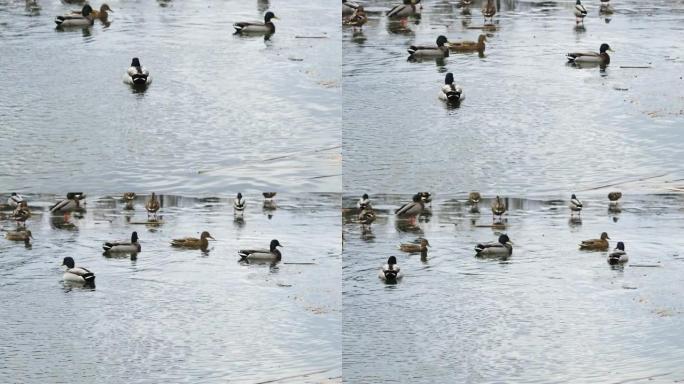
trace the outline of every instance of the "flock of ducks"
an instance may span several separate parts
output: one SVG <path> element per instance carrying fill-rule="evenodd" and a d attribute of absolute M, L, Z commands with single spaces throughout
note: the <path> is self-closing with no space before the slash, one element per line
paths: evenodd
<path fill-rule="evenodd" d="M 6 240 L 24 243 L 26 247 L 30 247 L 33 239 L 32 233 L 26 226 L 26 219 L 31 216 L 27 200 L 22 196 L 15 192 L 8 197 L 6 207 L 12 210 L 11 219 L 16 221 L 16 229 L 6 230 L 5 235 Z M 267 248 L 262 249 L 258 248 L 241 249 L 237 252 L 241 262 L 261 262 L 276 263 L 282 260 L 282 254 L 278 247 L 283 247 L 277 239 L 273 239 Z M 66 268 L 63 275 L 63 281 L 71 283 L 78 283 L 94 288 L 95 273 L 83 267 L 76 267 L 75 260 L 71 257 L 64 257 L 62 265 Z M 63 215 L 67 217 L 72 213 L 85 211 L 85 194 L 81 192 L 69 192 L 64 199 L 61 199 L 49 208 L 49 212 L 54 215 Z M 106 256 L 125 254 L 135 257 L 142 249 L 138 233 L 133 231 L 129 241 L 111 241 L 103 243 L 102 248 Z M 208 231 L 203 231 L 199 238 L 193 237 L 178 238 L 170 240 L 170 246 L 176 248 L 200 250 L 206 252 L 209 248 L 209 240 L 216 240 Z M 145 203 L 149 224 L 161 224 L 157 216 L 161 208 L 160 202 L 156 194 L 152 193 Z M 234 213 L 236 220 L 241 219 L 246 207 L 246 202 L 242 194 L 238 193 L 233 203 Z M 125 203 L 124 210 L 132 210 L 137 195 L 131 191 L 123 194 L 122 199 Z M 275 192 L 264 192 L 264 206 L 273 209 Z"/>
<path fill-rule="evenodd" d="M 451 52 L 462 53 L 469 53 L 476 52 L 482 57 L 486 48 L 487 36 L 481 33 L 476 41 L 463 40 L 459 41 L 450 41 L 445 35 L 439 35 L 435 41 L 435 45 L 412 45 L 408 47 L 409 61 L 415 61 L 422 59 L 443 59 L 449 57 Z M 613 52 L 608 44 L 604 43 L 599 46 L 599 52 L 571 52 L 566 54 L 567 62 L 577 66 L 588 65 L 599 65 L 603 67 L 610 63 L 610 57 L 607 52 Z M 368 19 L 364 6 L 359 1 L 342 0 L 342 24 L 361 29 Z M 403 0 L 402 4 L 396 5 L 385 13 L 390 22 L 405 22 L 409 17 L 419 18 L 423 8 L 421 0 Z M 446 74 L 445 83 L 438 95 L 439 99 L 449 104 L 457 105 L 465 98 L 463 88 L 454 82 L 454 76 L 451 72 Z M 497 12 L 497 8 L 493 0 L 485 0 L 481 9 L 484 20 L 483 30 L 496 28 L 493 19 Z M 581 0 L 577 0 L 573 11 L 576 18 L 576 24 L 582 28 L 587 12 Z M 609 0 L 600 0 L 600 14 L 612 14 L 613 10 Z M 462 9 L 463 14 L 470 15 L 470 7 L 473 0 L 459 0 L 457 6 Z"/>
<path fill-rule="evenodd" d="M 512 255 L 513 249 L 513 244 L 507 233 L 499 234 L 497 241 L 483 242 L 474 245 L 475 257 L 506 259 Z M 415 220 L 419 215 L 429 212 L 429 206 L 432 200 L 432 195 L 428 192 L 419 192 L 414 194 L 411 201 L 404 204 L 393 212 L 398 220 Z M 368 194 L 364 194 L 357 202 L 357 220 L 362 226 L 362 233 L 369 233 L 376 216 Z M 395 283 L 403 276 L 395 256 L 391 256 L 379 271 L 378 277 L 386 282 Z M 503 216 L 507 211 L 505 200 L 497 195 L 492 201 L 490 207 L 493 217 L 492 228 L 505 228 Z M 603 232 L 598 239 L 590 239 L 582 241 L 579 245 L 579 250 L 605 252 L 609 251 L 610 245 L 608 241 L 610 238 L 607 233 Z M 410 253 L 420 253 L 422 260 L 426 260 L 430 244 L 427 239 L 423 238 L 414 243 L 404 243 L 399 245 L 399 251 Z M 612 265 L 626 263 L 628 259 L 624 242 L 620 241 L 616 245 L 615 249 L 608 254 L 607 262 Z M 568 203 L 572 223 L 582 222 L 580 216 L 584 206 L 574 193 L 572 194 Z M 482 198 L 479 192 L 472 192 L 467 195 L 471 213 L 479 213 L 479 204 Z M 622 196 L 621 191 L 608 193 L 609 205 L 609 210 L 613 212 L 620 212 L 618 202 Z"/>

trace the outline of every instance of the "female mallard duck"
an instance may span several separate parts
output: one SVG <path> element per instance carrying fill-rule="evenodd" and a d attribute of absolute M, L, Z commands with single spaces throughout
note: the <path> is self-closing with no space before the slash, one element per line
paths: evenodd
<path fill-rule="evenodd" d="M 22 226 L 31 216 L 31 212 L 26 201 L 22 201 L 22 203 L 13 211 L 12 215 L 12 219 L 16 221 L 18 225 Z"/>
<path fill-rule="evenodd" d="M 371 202 L 367 193 L 364 193 L 357 203 L 357 208 L 361 210 L 365 209 L 366 208 L 371 208 Z"/>
<path fill-rule="evenodd" d="M 462 87 L 459 85 L 454 84 L 454 77 L 452 73 L 447 73 L 445 79 L 445 83 L 442 87 L 439 94 L 439 99 L 450 103 L 458 103 L 465 99 L 465 96 Z"/>
<path fill-rule="evenodd" d="M 126 202 L 131 202 L 135 200 L 136 196 L 135 192 L 125 192 L 123 195 L 123 200 Z"/>
<path fill-rule="evenodd" d="M 608 193 L 608 197 L 609 201 L 613 204 L 617 204 L 618 200 L 622 197 L 622 193 L 617 191 L 616 191 Z"/>
<path fill-rule="evenodd" d="M 109 6 L 108 4 L 104 3 L 103 3 L 100 8 L 99 10 L 91 10 L 90 14 L 93 18 L 102 20 L 106 21 L 108 18 L 108 11 L 110 12 L 114 12 Z M 80 11 L 72 11 L 71 15 L 82 15 L 82 10 Z"/>
<path fill-rule="evenodd" d="M 505 204 L 503 200 L 498 196 L 496 196 L 495 200 L 491 203 L 491 208 L 493 215 L 501 217 L 506 211 L 507 209 Z"/>
<path fill-rule="evenodd" d="M 395 6 L 391 10 L 386 13 L 389 18 L 403 18 L 420 14 L 421 10 L 420 0 L 403 0 L 403 4 Z"/>
<path fill-rule="evenodd" d="M 408 218 L 413 217 L 422 213 L 425 207 L 424 203 L 420 195 L 417 194 L 413 196 L 413 201 L 409 203 L 403 205 L 395 211 L 395 215 L 401 218 Z"/>
<path fill-rule="evenodd" d="M 95 276 L 92 272 L 85 268 L 81 267 L 75 267 L 75 263 L 73 258 L 69 257 L 64 257 L 62 266 L 66 266 L 66 270 L 63 276 L 63 280 L 66 282 L 78 283 L 90 285 L 94 285 L 95 280 Z"/>
<path fill-rule="evenodd" d="M 172 239 L 171 246 L 175 247 L 196 249 L 200 249 L 204 250 L 208 248 L 209 241 L 207 240 L 210 239 L 215 240 L 208 231 L 202 231 L 200 238 L 189 237 L 177 239 Z"/>
<path fill-rule="evenodd" d="M 263 261 L 280 261 L 282 257 L 281 251 L 276 248 L 279 247 L 283 247 L 276 238 L 270 242 L 270 246 L 269 250 L 261 249 L 245 249 L 239 250 L 238 254 L 241 258 L 241 260 L 245 260 L 250 261 L 250 260 Z"/>
<path fill-rule="evenodd" d="M 411 57 L 449 57 L 449 43 L 446 37 L 442 35 L 439 35 L 436 41 L 436 46 L 409 46 L 408 52 Z"/>
<path fill-rule="evenodd" d="M 582 5 L 581 0 L 576 0 L 576 4 L 573 11 L 576 18 L 576 24 L 579 24 L 581 21 L 583 24 L 583 19 L 587 16 L 587 12 L 586 8 Z"/>
<path fill-rule="evenodd" d="M 342 16 L 347 16 L 352 15 L 355 11 L 360 5 L 354 1 L 342 0 Z"/>
<path fill-rule="evenodd" d="M 426 254 L 427 253 L 427 249 L 430 245 L 427 239 L 421 239 L 420 243 L 419 244 L 411 243 L 406 243 L 400 244 L 400 250 L 404 252 L 413 253 L 422 253 Z"/>
<path fill-rule="evenodd" d="M 271 34 L 275 33 L 276 28 L 272 21 L 274 19 L 279 19 L 270 11 L 265 13 L 264 19 L 264 23 L 252 22 L 237 22 L 232 26 L 236 29 L 235 34 L 249 33 L 260 34 Z"/>
<path fill-rule="evenodd" d="M 578 200 L 575 194 L 571 194 L 571 199 L 569 203 L 569 207 L 571 211 L 571 216 L 572 214 L 573 216 L 576 211 L 578 214 L 581 214 L 581 210 L 583 209 L 583 205 L 581 201 Z"/>
<path fill-rule="evenodd" d="M 479 203 L 481 200 L 481 196 L 479 192 L 473 191 L 474 192 L 470 192 L 468 196 L 468 202 L 473 205 L 479 204 Z"/>
<path fill-rule="evenodd" d="M 370 225 L 374 222 L 376 218 L 376 214 L 370 206 L 365 206 L 360 212 L 358 216 L 358 219 L 360 223 L 364 226 L 366 226 L 370 227 Z"/>
<path fill-rule="evenodd" d="M 609 254 L 608 259 L 609 264 L 619 264 L 624 263 L 628 261 L 628 257 L 625 251 L 625 247 L 623 242 L 618 242 L 616 248 Z"/>
<path fill-rule="evenodd" d="M 387 264 L 383 265 L 379 273 L 378 277 L 383 280 L 389 282 L 395 282 L 403 277 L 400 267 L 397 265 L 397 261 L 395 256 L 390 256 L 388 259 Z"/>
<path fill-rule="evenodd" d="M 610 238 L 606 232 L 602 232 L 600 238 L 601 239 L 594 239 L 586 240 L 582 241 L 579 246 L 581 250 L 590 250 L 603 251 L 607 251 L 609 247 L 609 243 L 608 241 Z"/>
<path fill-rule="evenodd" d="M 61 27 L 79 27 L 90 26 L 94 24 L 94 19 L 92 7 L 86 3 L 83 7 L 80 15 L 69 14 L 62 16 L 58 16 L 55 18 L 55 22 L 58 28 Z"/>
<path fill-rule="evenodd" d="M 431 193 L 427 192 L 419 192 L 415 195 L 418 196 L 424 203 L 429 204 L 431 204 L 432 200 L 432 198 Z"/>
<path fill-rule="evenodd" d="M 159 211 L 160 207 L 160 203 L 155 193 L 153 191 L 150 197 L 145 206 L 146 209 L 148 213 L 148 220 L 151 214 L 152 215 L 153 215 L 155 219 L 157 216 L 157 212 Z"/>
<path fill-rule="evenodd" d="M 358 7 L 351 16 L 347 18 L 343 21 L 343 25 L 352 26 L 353 28 L 357 28 L 361 29 L 363 25 L 367 22 L 368 18 L 364 10 L 363 6 L 358 6 Z"/>
<path fill-rule="evenodd" d="M 483 4 L 482 11 L 485 21 L 487 20 L 485 19 L 490 19 L 491 22 L 493 18 L 493 17 L 496 13 L 496 7 L 494 4 L 493 0 L 488 0 Z"/>
<path fill-rule="evenodd" d="M 449 47 L 450 50 L 456 52 L 473 52 L 484 53 L 485 49 L 485 43 L 487 40 L 486 35 L 482 34 L 478 37 L 478 42 L 472 41 L 462 41 L 450 42 Z"/>
<path fill-rule="evenodd" d="M 22 203 L 26 200 L 20 195 L 15 192 L 13 192 L 9 198 L 8 197 L 7 203 L 10 208 L 15 209 Z"/>
<path fill-rule="evenodd" d="M 607 43 L 603 43 L 600 47 L 600 53 L 592 52 L 581 52 L 569 53 L 566 55 L 569 62 L 576 63 L 597 63 L 602 65 L 606 65 L 610 63 L 610 57 L 606 51 L 614 52 Z"/>
<path fill-rule="evenodd" d="M 13 231 L 9 231 L 5 233 L 5 237 L 7 240 L 16 241 L 22 241 L 26 244 L 30 244 L 31 239 L 33 239 L 31 231 L 26 229 L 18 229 L 20 230 Z"/>
<path fill-rule="evenodd" d="M 134 231 L 131 236 L 131 242 L 108 242 L 104 243 L 103 248 L 106 254 L 113 253 L 134 253 L 141 252 L 141 246 L 138 241 L 138 234 Z"/>
<path fill-rule="evenodd" d="M 481 243 L 476 245 L 475 249 L 477 257 L 495 256 L 499 257 L 504 256 L 510 256 L 512 253 L 512 243 L 509 238 L 506 234 L 501 234 L 497 242 Z"/>
<path fill-rule="evenodd" d="M 77 211 L 82 210 L 81 201 L 87 197 L 83 193 L 79 192 L 71 192 L 67 194 L 66 199 L 61 200 L 55 204 L 50 208 L 50 212 L 55 213 L 63 213 Z"/>
<path fill-rule="evenodd" d="M 125 74 L 123 79 L 124 83 L 131 85 L 142 86 L 151 84 L 152 79 L 148 71 L 145 67 L 141 66 L 140 60 L 136 57 L 133 58 L 130 66 L 127 70 Z"/>
<path fill-rule="evenodd" d="M 234 212 L 237 214 L 242 214 L 244 211 L 246 207 L 246 202 L 241 193 L 238 193 L 233 203 Z"/>

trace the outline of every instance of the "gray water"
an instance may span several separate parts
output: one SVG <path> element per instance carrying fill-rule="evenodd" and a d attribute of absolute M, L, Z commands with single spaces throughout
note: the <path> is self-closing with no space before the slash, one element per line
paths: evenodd
<path fill-rule="evenodd" d="M 684 357 L 684 301 L 681 294 L 684 272 L 682 195 L 624 195 L 620 213 L 610 213 L 605 193 L 581 196 L 585 204 L 581 224 L 569 222 L 568 196 L 548 196 L 542 199 L 508 198 L 507 228 L 491 229 L 490 198 L 480 203 L 480 214 L 471 214 L 464 195 L 437 195 L 432 204 L 432 215 L 419 218 L 414 225 L 397 222 L 392 213 L 402 203 L 410 199 L 410 195 L 382 195 L 370 196 L 379 216 L 370 233 L 362 233 L 351 208 L 344 216 L 343 279 L 343 376 L 348 382 L 419 383 L 517 383 L 680 382 L 684 377 L 681 361 Z M 606 260 L 607 252 L 578 251 L 579 241 L 598 237 L 604 230 L 610 235 L 611 250 L 619 240 L 625 243 L 630 262 L 622 267 L 611 267 Z M 515 246 L 509 260 L 477 259 L 473 249 L 478 242 L 495 241 L 501 232 L 507 233 Z M 405 277 L 395 285 L 386 285 L 376 275 L 390 255 L 396 255 Z M 420 237 L 427 238 L 432 246 L 423 262 L 420 255 L 400 252 L 397 245 L 414 241 Z M 342 205 L 352 208 L 357 197 L 347 196 Z"/>
<path fill-rule="evenodd" d="M 414 44 L 433 44 L 440 33 L 452 40 L 475 40 L 482 31 L 481 0 L 473 1 L 470 17 L 462 15 L 455 1 L 425 0 L 421 19 L 410 19 L 406 25 L 390 24 L 381 13 L 397 1 L 365 1 L 370 19 L 361 33 L 345 27 L 343 35 L 343 183 L 345 192 L 362 191 L 409 193 L 416 189 L 447 193 L 461 187 L 492 193 L 503 191 L 520 194 L 537 193 L 553 194 L 560 190 L 596 187 L 617 180 L 622 181 L 668 173 L 681 178 L 684 98 L 684 38 L 684 4 L 680 1 L 613 1 L 615 12 L 608 22 L 598 13 L 598 1 L 585 2 L 589 13 L 584 22 L 585 30 L 576 30 L 572 9 L 574 2 L 497 1 L 496 30 L 487 30 L 488 41 L 484 56 L 453 53 L 443 61 L 408 62 L 407 46 Z M 566 65 L 565 52 L 595 50 L 605 41 L 615 50 L 604 73 L 598 67 L 581 69 Z M 447 108 L 437 97 L 446 72 L 452 72 L 467 96 L 458 108 Z M 631 69 L 624 66 L 646 66 L 651 68 Z"/>
<path fill-rule="evenodd" d="M 145 197 L 139 197 L 133 212 L 124 210 L 120 196 L 90 197 L 83 217 L 71 216 L 72 229 L 64 229 L 62 215 L 52 216 L 45 210 L 54 200 L 54 195 L 29 195 L 33 216 L 27 223 L 35 239 L 31 248 L 0 238 L 0 315 L 0 383 L 213 383 L 217 382 L 258 383 L 270 380 L 288 383 L 321 383 L 341 376 L 340 349 L 340 196 L 333 194 L 276 195 L 276 210 L 263 209 L 261 195 L 246 195 L 248 203 L 243 222 L 234 222 L 230 198 L 162 196 L 161 225 L 146 225 Z M 266 247 L 274 237 L 282 243 L 283 261 L 276 266 L 238 263 L 238 248 Z M 95 290 L 63 285 L 60 264 L 66 255 L 96 274 Z M 101 246 L 104 241 L 129 239 L 132 230 L 138 231 L 143 251 L 136 256 L 104 257 Z M 216 238 L 208 252 L 174 249 L 168 244 L 172 238 L 196 236 L 205 229 Z M 13 229 L 14 223 L 3 217 L 0 223 L 3 229 Z"/>
<path fill-rule="evenodd" d="M 41 8 L 38 12 L 27 11 L 23 0 L 0 1 L 0 114 L 0 183 L 5 189 L 55 193 L 74 188 L 105 193 L 122 190 L 160 190 L 180 194 L 222 193 L 227 190 L 340 191 L 340 49 L 339 3 L 331 0 L 304 3 L 285 1 L 140 1 L 106 0 L 113 10 L 108 27 L 97 21 L 92 28 L 56 31 L 54 17 L 80 7 L 51 0 L 36 0 Z M 269 9 L 279 16 L 275 34 L 266 42 L 263 37 L 241 37 L 232 35 L 234 21 L 263 20 L 263 14 Z M 145 92 L 135 92 L 121 81 L 134 55 L 149 69 L 153 82 Z"/>

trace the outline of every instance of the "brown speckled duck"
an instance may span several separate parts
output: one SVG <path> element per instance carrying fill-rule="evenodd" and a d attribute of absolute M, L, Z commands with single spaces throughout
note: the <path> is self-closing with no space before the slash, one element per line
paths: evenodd
<path fill-rule="evenodd" d="M 600 237 L 600 239 L 594 239 L 586 240 L 582 241 L 579 246 L 581 251 L 582 250 L 608 251 L 609 245 L 608 239 L 610 239 L 607 233 L 603 232 Z"/>

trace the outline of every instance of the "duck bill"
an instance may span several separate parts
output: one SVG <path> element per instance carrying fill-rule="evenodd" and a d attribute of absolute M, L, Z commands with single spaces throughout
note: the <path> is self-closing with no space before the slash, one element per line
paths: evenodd
<path fill-rule="evenodd" d="M 607 51 L 612 52 L 616 52 L 612 49 L 611 48 L 607 49 Z"/>
<path fill-rule="evenodd" d="M 506 242 L 506 244 L 511 246 L 514 244 L 510 241 Z"/>
<path fill-rule="evenodd" d="M 216 239 L 211 236 L 208 236 L 209 239 L 216 240 Z"/>

